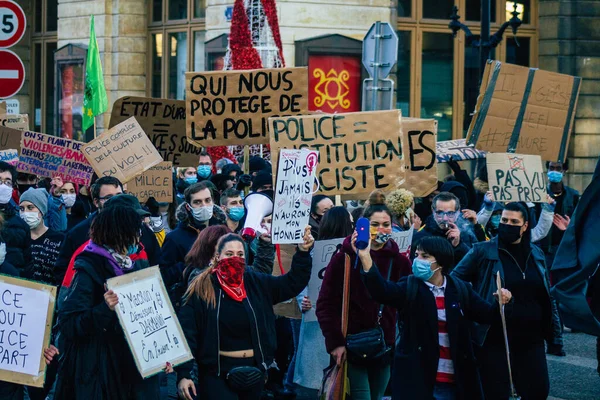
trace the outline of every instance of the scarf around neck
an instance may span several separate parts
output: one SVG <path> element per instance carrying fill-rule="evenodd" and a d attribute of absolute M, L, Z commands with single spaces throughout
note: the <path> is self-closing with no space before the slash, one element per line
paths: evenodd
<path fill-rule="evenodd" d="M 245 267 L 245 259 L 241 257 L 229 257 L 219 261 L 213 271 L 216 276 L 221 287 L 229 297 L 236 301 L 240 302 L 247 297 L 243 278 Z"/>

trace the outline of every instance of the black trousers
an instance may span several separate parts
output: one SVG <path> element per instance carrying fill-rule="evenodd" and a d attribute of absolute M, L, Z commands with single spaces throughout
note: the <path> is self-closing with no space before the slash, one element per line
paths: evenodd
<path fill-rule="evenodd" d="M 221 373 L 219 377 L 213 372 L 199 370 L 199 383 L 197 387 L 197 399 L 202 400 L 260 400 L 262 391 L 264 387 L 264 381 L 250 390 L 242 392 L 238 392 L 233 390 L 229 387 L 226 379 L 228 371 L 236 367 L 245 366 L 255 366 L 254 359 L 240 359 L 225 357 L 221 357 Z"/>
<path fill-rule="evenodd" d="M 521 396 L 522 400 L 546 400 L 549 394 L 549 381 L 544 342 L 522 347 L 511 346 L 510 351 L 513 380 L 517 394 Z M 477 359 L 479 364 L 482 384 L 486 400 L 506 400 L 510 395 L 510 385 L 508 367 L 506 360 L 506 351 L 503 344 L 491 344 L 485 343 L 483 347 L 477 350 Z"/>

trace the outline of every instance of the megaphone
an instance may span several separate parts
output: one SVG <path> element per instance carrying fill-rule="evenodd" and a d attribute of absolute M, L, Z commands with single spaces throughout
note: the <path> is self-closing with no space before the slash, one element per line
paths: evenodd
<path fill-rule="evenodd" d="M 261 221 L 267 216 L 272 214 L 273 210 L 273 199 L 263 192 L 255 192 L 248 195 L 244 200 L 244 205 L 246 209 L 246 220 L 242 232 L 242 237 L 247 241 L 253 240 L 256 236 L 256 232 L 261 229 Z"/>

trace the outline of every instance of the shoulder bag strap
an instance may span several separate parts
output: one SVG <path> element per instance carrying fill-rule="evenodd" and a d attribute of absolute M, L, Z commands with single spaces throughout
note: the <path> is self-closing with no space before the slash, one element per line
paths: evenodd
<path fill-rule="evenodd" d="M 380 309 L 379 307 L 378 315 L 377 324 L 380 325 L 380 322 L 383 315 L 383 312 L 384 304 L 380 304 Z M 387 281 L 389 281 L 391 276 L 391 273 L 393 265 L 393 258 L 390 262 L 390 263 L 387 275 Z"/>
<path fill-rule="evenodd" d="M 342 334 L 345 339 L 347 335 L 348 321 L 349 306 L 350 274 L 350 258 L 347 254 L 345 257 L 344 276 L 343 294 L 342 311 L 342 319 L 341 317 L 342 325 Z"/>

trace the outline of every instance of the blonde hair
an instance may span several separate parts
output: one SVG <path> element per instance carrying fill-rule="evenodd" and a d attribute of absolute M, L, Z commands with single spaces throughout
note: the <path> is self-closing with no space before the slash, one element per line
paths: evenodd
<path fill-rule="evenodd" d="M 191 168 L 195 168 L 193 167 L 179 167 L 175 170 L 177 171 L 177 176 L 180 177 L 185 176 L 185 171 Z"/>
<path fill-rule="evenodd" d="M 414 195 L 412 192 L 405 189 L 397 189 L 392 192 L 387 196 L 386 200 L 386 204 L 393 214 L 397 217 L 403 216 L 410 207 L 411 207 L 414 200 Z"/>

